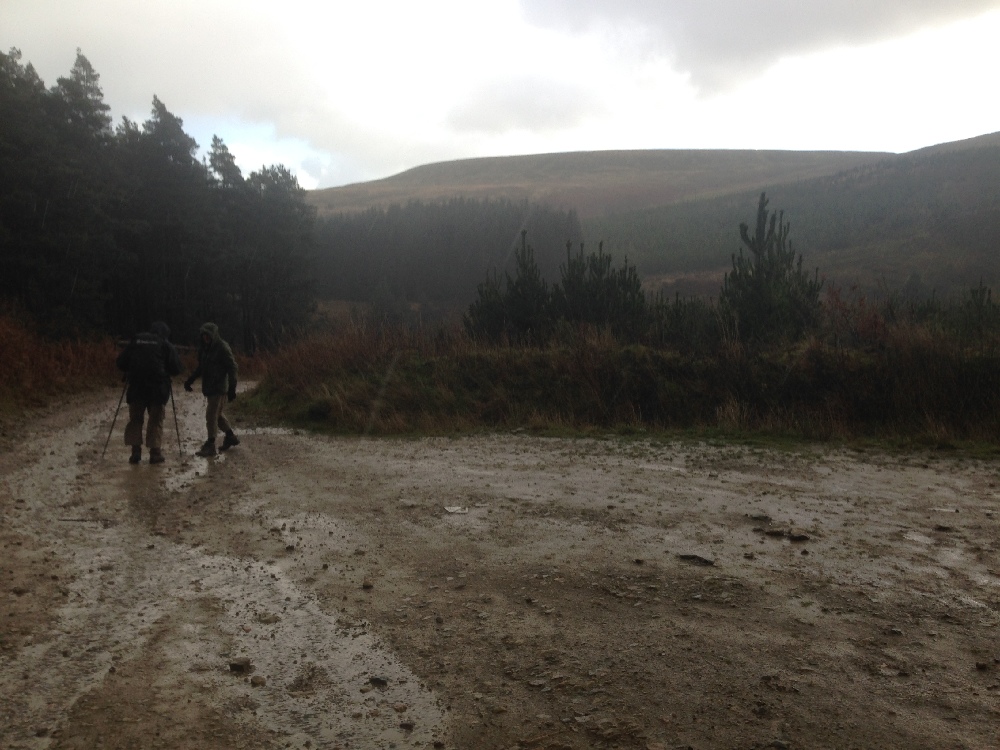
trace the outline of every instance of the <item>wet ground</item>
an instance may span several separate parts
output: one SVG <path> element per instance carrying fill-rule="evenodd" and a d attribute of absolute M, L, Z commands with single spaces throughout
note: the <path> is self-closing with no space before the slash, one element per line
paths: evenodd
<path fill-rule="evenodd" d="M 0 459 L 0 539 L 4 587 L 0 595 L 0 748 L 647 748 L 995 748 L 1000 746 L 1000 464 L 940 455 L 892 456 L 811 449 L 788 452 L 688 443 L 547 439 L 518 435 L 439 439 L 332 439 L 241 425 L 241 446 L 214 460 L 194 458 L 201 436 L 202 398 L 185 394 L 177 400 L 183 459 L 169 413 L 164 466 L 128 465 L 118 426 L 106 458 L 100 457 L 118 394 L 79 400 L 34 420 L 27 440 L 7 443 Z"/>

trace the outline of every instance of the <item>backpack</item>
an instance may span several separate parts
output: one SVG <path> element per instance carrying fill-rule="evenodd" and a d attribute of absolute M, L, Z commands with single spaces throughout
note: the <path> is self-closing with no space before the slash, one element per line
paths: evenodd
<path fill-rule="evenodd" d="M 168 379 L 166 368 L 163 340 L 154 334 L 148 333 L 140 333 L 130 343 L 131 350 L 128 363 L 128 378 L 132 383 L 153 385 L 162 383 Z"/>

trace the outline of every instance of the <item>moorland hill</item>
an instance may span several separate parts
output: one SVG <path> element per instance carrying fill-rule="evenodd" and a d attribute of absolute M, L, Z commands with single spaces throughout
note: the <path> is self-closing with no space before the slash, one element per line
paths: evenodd
<path fill-rule="evenodd" d="M 793 241 L 809 266 L 816 267 L 833 283 L 870 289 L 905 287 L 916 293 L 951 292 L 982 283 L 1000 284 L 1000 262 L 993 246 L 1000 229 L 1000 132 L 903 153 L 706 150 L 608 151 L 469 159 L 421 166 L 385 179 L 311 192 L 307 198 L 322 217 L 417 201 L 434 202 L 453 198 L 527 200 L 577 212 L 584 237 L 591 244 L 602 240 L 609 252 L 634 262 L 650 286 L 688 294 L 714 294 L 739 247 L 738 224 L 750 218 L 760 192 L 766 191 L 774 209 L 783 209 L 792 226 Z"/>
<path fill-rule="evenodd" d="M 351 212 L 417 201 L 429 202 L 456 198 L 525 200 L 577 211 L 582 218 L 665 205 L 756 189 L 760 184 L 773 184 L 824 176 L 847 170 L 890 156 L 882 153 L 822 151 L 811 152 L 736 150 L 623 150 L 615 151 L 563 153 L 466 159 L 419 166 L 383 179 L 309 192 L 308 200 L 321 214 Z"/>

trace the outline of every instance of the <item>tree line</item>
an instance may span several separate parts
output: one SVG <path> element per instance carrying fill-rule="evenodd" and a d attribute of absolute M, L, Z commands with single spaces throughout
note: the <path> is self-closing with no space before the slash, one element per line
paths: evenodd
<path fill-rule="evenodd" d="M 314 301 L 313 214 L 294 175 L 281 164 L 243 175 L 223 140 L 214 136 L 208 158 L 197 159 L 198 143 L 183 130 L 183 122 L 154 95 L 149 119 L 140 124 L 125 118 L 114 128 L 96 70 L 79 50 L 70 73 L 48 89 L 30 63 L 22 64 L 18 49 L 0 54 L 0 271 L 0 296 L 37 320 L 52 336 L 98 330 L 123 335 L 146 328 L 153 319 L 165 319 L 181 340 L 192 340 L 201 321 L 216 320 L 246 352 L 275 344 L 286 332 L 304 324 Z"/>
<path fill-rule="evenodd" d="M 753 227 L 741 222 L 738 234 L 744 246 L 732 258 L 732 269 L 725 277 L 716 305 L 704 300 L 670 300 L 661 295 L 647 296 L 637 269 L 625 259 L 619 268 L 600 243 L 597 251 L 586 255 L 583 243 L 574 254 L 572 242 L 567 242 L 565 261 L 560 267 L 560 282 L 550 286 L 541 274 L 524 230 L 515 256 L 514 273 L 493 271 L 477 288 L 477 296 L 464 317 L 465 329 L 475 337 L 516 343 L 545 344 L 569 325 L 607 330 L 621 343 L 669 344 L 692 350 L 713 346 L 726 338 L 753 345 L 796 340 L 815 328 L 820 317 L 822 283 L 817 271 L 811 276 L 802 268 L 803 257 L 795 253 L 789 240 L 790 226 L 782 212 L 769 212 L 767 195 L 761 193 Z"/>

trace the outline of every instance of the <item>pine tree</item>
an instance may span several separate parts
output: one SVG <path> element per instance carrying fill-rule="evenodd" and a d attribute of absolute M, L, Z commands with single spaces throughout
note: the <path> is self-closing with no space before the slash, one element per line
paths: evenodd
<path fill-rule="evenodd" d="M 733 325 L 740 340 L 750 343 L 799 338 L 817 322 L 820 307 L 819 296 L 822 286 L 817 274 L 811 278 L 802 268 L 802 256 L 796 256 L 789 240 L 790 223 L 784 221 L 784 212 L 768 214 L 766 194 L 761 193 L 757 213 L 755 231 L 751 237 L 747 223 L 740 223 L 740 236 L 748 254 L 741 248 L 738 255 L 732 255 L 733 269 L 725 278 L 719 301 L 721 309 Z"/>
<path fill-rule="evenodd" d="M 649 323 L 649 312 L 647 302 L 637 270 L 625 260 L 621 268 L 613 269 L 611 256 L 603 252 L 603 243 L 599 244 L 597 253 L 585 255 L 582 243 L 578 255 L 572 255 L 571 243 L 567 243 L 566 263 L 560 267 L 562 282 L 553 289 L 554 316 L 575 323 L 585 323 L 597 326 L 607 326 L 617 335 L 635 339 L 645 333 Z"/>
<path fill-rule="evenodd" d="M 527 230 L 522 230 L 520 247 L 515 250 L 514 276 L 506 274 L 502 290 L 499 277 L 496 273 L 488 276 L 486 281 L 479 285 L 476 297 L 464 319 L 466 328 L 472 335 L 480 335 L 496 340 L 505 336 L 510 340 L 525 343 L 539 343 L 545 340 L 550 324 L 550 309 L 551 293 L 534 259 L 534 250 L 526 241 Z"/>

